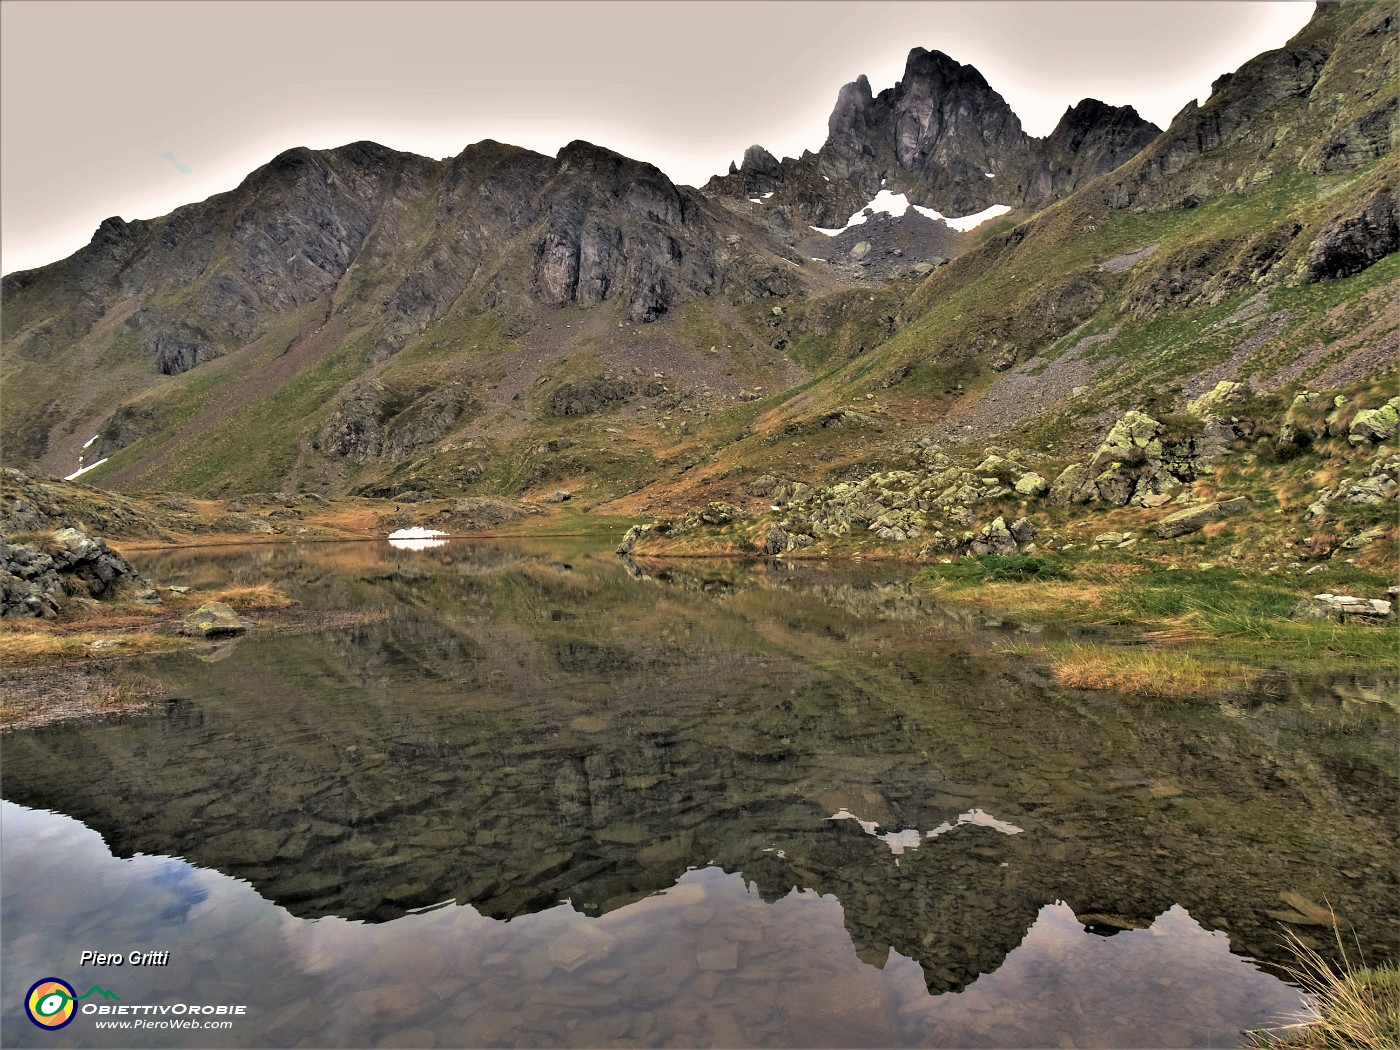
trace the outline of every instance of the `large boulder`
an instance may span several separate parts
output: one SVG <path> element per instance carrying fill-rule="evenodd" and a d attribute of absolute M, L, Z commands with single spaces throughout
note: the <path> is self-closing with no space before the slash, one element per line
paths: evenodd
<path fill-rule="evenodd" d="M 1354 416 L 1348 430 L 1348 440 L 1354 447 L 1370 443 L 1379 444 L 1393 439 L 1400 430 L 1400 397 L 1394 397 L 1380 407 L 1373 409 L 1361 409 Z"/>
<path fill-rule="evenodd" d="M 1294 619 L 1309 619 L 1330 620 L 1335 622 L 1379 625 L 1394 617 L 1391 602 L 1381 599 L 1368 599 L 1322 592 L 1300 603 L 1290 612 Z"/>
<path fill-rule="evenodd" d="M 1173 538 L 1198 531 L 1209 523 L 1240 512 L 1249 507 L 1250 501 L 1243 496 L 1227 500 L 1207 503 L 1188 507 L 1170 514 L 1159 521 L 1155 527 L 1156 536 L 1161 539 Z"/>
<path fill-rule="evenodd" d="M 239 615 L 231 606 L 221 602 L 209 602 L 188 614 L 181 629 L 181 634 L 192 635 L 201 635 L 207 638 L 228 636 L 242 633 L 251 627 L 255 626 L 254 622 Z"/>

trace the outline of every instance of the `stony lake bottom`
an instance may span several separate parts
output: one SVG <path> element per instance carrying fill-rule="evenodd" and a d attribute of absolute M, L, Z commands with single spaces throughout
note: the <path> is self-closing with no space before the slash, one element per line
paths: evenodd
<path fill-rule="evenodd" d="M 1334 936 L 1306 907 L 1330 907 L 1354 950 L 1373 963 L 1394 959 L 1399 941 L 1397 714 L 1316 682 L 1253 698 L 1170 700 L 1060 690 L 1004 647 L 1034 628 L 970 623 L 942 611 L 895 567 L 698 562 L 638 567 L 578 542 L 452 542 L 426 550 L 340 543 L 150 552 L 133 559 L 151 580 L 200 588 L 271 582 L 299 602 L 291 622 L 196 650 L 113 665 L 151 686 L 157 701 L 138 710 L 17 729 L 1 737 L 0 933 L 3 957 L 3 1046 L 722 1046 L 1237 1047 L 1245 1029 L 1294 1020 L 1301 995 L 1279 977 L 1285 923 L 1326 952 Z M 99 1029 L 91 1012 L 58 1031 L 39 1031 L 22 1011 L 27 988 L 45 976 L 106 989 L 127 1004 L 245 1004 L 229 1029 Z M 169 951 L 168 966 L 79 967 L 86 951 Z"/>

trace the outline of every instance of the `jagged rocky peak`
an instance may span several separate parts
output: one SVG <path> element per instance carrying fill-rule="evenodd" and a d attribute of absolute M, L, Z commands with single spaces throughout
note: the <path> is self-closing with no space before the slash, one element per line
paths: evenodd
<path fill-rule="evenodd" d="M 869 200 L 884 186 L 908 194 L 911 201 L 951 214 L 968 214 L 998 203 L 1038 208 L 1131 158 L 1159 134 L 1159 129 L 1141 118 L 1131 106 L 1114 107 L 1089 98 L 1068 109 L 1055 131 L 1044 140 L 1027 135 L 1012 108 L 977 69 L 938 51 L 917 47 L 910 51 L 901 81 L 875 95 L 864 74 L 841 88 L 828 122 L 828 139 L 814 159 L 777 161 L 762 147 L 750 147 L 743 163 L 710 183 L 707 190 L 739 196 L 775 192 L 775 205 L 787 207 L 808 223 L 848 207 L 853 198 Z"/>

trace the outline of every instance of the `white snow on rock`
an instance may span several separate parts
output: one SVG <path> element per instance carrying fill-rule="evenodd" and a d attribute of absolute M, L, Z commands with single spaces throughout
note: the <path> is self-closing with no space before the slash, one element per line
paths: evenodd
<path fill-rule="evenodd" d="M 758 204 L 762 203 L 761 198 L 748 198 L 750 203 Z"/>
<path fill-rule="evenodd" d="M 897 218 L 903 216 L 910 207 L 931 220 L 944 222 L 951 228 L 960 232 L 968 231 L 988 220 L 1009 212 L 1011 208 L 1006 205 L 994 205 L 974 215 L 959 217 L 947 217 L 936 209 L 910 204 L 905 194 L 897 194 L 882 188 L 871 202 L 852 215 L 844 226 L 836 229 L 816 227 L 809 227 L 819 233 L 833 237 L 865 222 L 867 218 L 866 212 L 885 213 Z"/>
<path fill-rule="evenodd" d="M 80 468 L 69 475 L 65 476 L 64 480 L 74 480 L 86 473 L 107 462 L 109 457 L 104 457 L 96 462 Z"/>
<path fill-rule="evenodd" d="M 984 175 L 988 178 L 995 178 L 995 173 L 991 172 L 985 172 Z"/>
<path fill-rule="evenodd" d="M 89 447 L 98 440 L 99 435 L 95 434 L 84 443 L 82 447 L 83 449 L 87 449 Z"/>
<path fill-rule="evenodd" d="M 771 198 L 774 194 L 775 191 L 770 191 L 761 195 L 764 200 Z"/>

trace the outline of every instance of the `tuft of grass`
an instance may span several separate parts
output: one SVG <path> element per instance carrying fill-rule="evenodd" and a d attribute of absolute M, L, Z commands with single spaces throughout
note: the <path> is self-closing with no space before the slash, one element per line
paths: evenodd
<path fill-rule="evenodd" d="M 1400 1045 L 1400 968 L 1392 964 L 1373 968 L 1351 962 L 1334 918 L 1333 929 L 1342 962 L 1334 966 L 1289 929 L 1285 942 L 1296 962 L 1284 967 L 1287 976 L 1310 996 L 1312 1016 L 1298 1024 L 1249 1033 L 1254 1046 L 1289 1048 L 1296 1050 L 1391 1050 Z"/>

